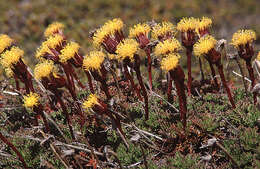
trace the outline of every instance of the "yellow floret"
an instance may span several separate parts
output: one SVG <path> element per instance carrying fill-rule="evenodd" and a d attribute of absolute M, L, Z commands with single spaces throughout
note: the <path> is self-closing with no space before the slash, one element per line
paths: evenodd
<path fill-rule="evenodd" d="M 145 24 L 137 24 L 136 26 L 135 24 L 133 28 L 130 28 L 129 32 L 129 36 L 130 38 L 134 38 L 141 34 L 143 34 L 147 36 L 148 36 L 148 34 L 150 31 L 151 30 L 149 25 Z"/>
<path fill-rule="evenodd" d="M 93 43 L 96 47 L 100 47 L 100 45 L 101 45 L 103 41 L 106 36 L 112 35 L 116 32 L 114 31 L 120 31 L 123 27 L 124 24 L 123 23 L 121 19 L 117 18 L 116 19 L 110 20 L 107 22 L 100 28 L 94 33 L 93 39 Z"/>
<path fill-rule="evenodd" d="M 118 56 L 120 60 L 125 60 L 123 59 L 128 58 L 132 61 L 133 61 L 134 55 L 137 52 L 138 48 L 138 44 L 136 40 L 132 39 L 124 39 L 126 40 L 122 40 L 124 41 L 120 43 L 117 47 L 116 53 Z"/>
<path fill-rule="evenodd" d="M 260 51 L 259 51 L 257 56 L 257 60 L 260 61 Z"/>
<path fill-rule="evenodd" d="M 187 32 L 189 30 L 195 30 L 199 23 L 199 20 L 192 17 L 188 18 L 185 18 L 181 19 L 179 23 L 177 25 L 177 29 L 181 32 Z"/>
<path fill-rule="evenodd" d="M 51 24 L 47 27 L 47 28 L 44 33 L 44 36 L 47 37 L 51 36 L 59 31 L 63 31 L 64 27 L 65 26 L 61 23 L 59 22 L 55 22 Z"/>
<path fill-rule="evenodd" d="M 6 76 L 10 78 L 13 77 L 14 73 L 11 68 L 6 68 L 5 70 L 5 74 L 8 75 Z"/>
<path fill-rule="evenodd" d="M 41 80 L 44 77 L 48 77 L 52 74 L 50 73 L 56 74 L 57 70 L 52 61 L 47 60 L 43 62 L 36 65 L 34 71 L 34 75 L 37 80 Z"/>
<path fill-rule="evenodd" d="M 235 46 L 237 48 L 241 45 L 246 45 L 248 43 L 252 43 L 255 39 L 256 41 L 256 33 L 252 30 L 238 30 L 237 32 L 233 34 L 232 40 L 231 44 Z"/>
<path fill-rule="evenodd" d="M 90 70 L 94 71 L 95 70 L 99 70 L 101 68 L 101 64 L 103 63 L 105 56 L 105 54 L 103 52 L 99 51 L 91 51 L 89 55 L 84 58 L 83 63 L 83 68 L 86 70 Z"/>
<path fill-rule="evenodd" d="M 204 30 L 210 27 L 211 27 L 212 23 L 212 20 L 210 18 L 206 17 L 202 17 L 202 18 L 199 22 L 197 28 L 199 30 Z"/>
<path fill-rule="evenodd" d="M 70 59 L 74 57 L 74 55 L 78 53 L 80 46 L 78 43 L 74 42 L 71 42 L 67 44 L 64 48 L 64 49 L 61 50 L 61 55 L 59 56 L 60 62 L 64 62 L 63 63 L 68 61 Z"/>
<path fill-rule="evenodd" d="M 158 37 L 168 34 L 172 34 L 170 35 L 175 36 L 177 32 L 176 28 L 172 23 L 168 22 L 163 22 L 160 24 L 158 24 L 153 27 L 152 34 L 152 38 L 157 39 L 158 39 Z"/>
<path fill-rule="evenodd" d="M 95 105 L 99 105 L 98 98 L 96 94 L 90 94 L 87 99 L 87 100 L 84 101 L 82 107 L 87 110 L 91 108 Z"/>
<path fill-rule="evenodd" d="M 166 56 L 168 57 L 163 58 L 161 62 L 161 69 L 167 72 L 176 68 L 179 62 L 180 55 L 178 54 L 170 54 L 168 55 Z"/>
<path fill-rule="evenodd" d="M 37 49 L 35 56 L 37 59 L 41 59 L 41 57 L 48 53 L 51 53 L 51 51 L 47 45 L 46 41 L 44 42 L 43 42 L 41 46 Z"/>
<path fill-rule="evenodd" d="M 158 56 L 168 54 L 170 53 L 177 52 L 182 49 L 181 45 L 177 39 L 173 38 L 172 39 L 168 39 L 164 41 L 160 42 L 156 45 L 154 53 Z"/>
<path fill-rule="evenodd" d="M 118 55 L 114 54 L 108 54 L 108 58 L 111 60 L 115 60 L 118 59 Z"/>
<path fill-rule="evenodd" d="M 31 91 L 31 93 L 25 96 L 23 96 L 24 107 L 25 106 L 27 108 L 32 108 L 38 105 L 39 105 L 39 101 L 40 97 L 37 93 L 32 93 Z"/>
<path fill-rule="evenodd" d="M 13 39 L 11 39 L 8 35 L 4 34 L 0 34 L 0 54 L 13 43 Z"/>
<path fill-rule="evenodd" d="M 207 54 L 210 50 L 214 48 L 217 42 L 217 41 L 213 36 L 207 35 L 199 39 L 199 41 L 195 43 L 197 44 L 194 45 L 194 55 L 199 56 L 201 56 Z"/>
<path fill-rule="evenodd" d="M 57 46 L 61 46 L 63 41 L 64 41 L 64 40 L 63 36 L 62 36 L 58 34 L 53 35 L 55 36 L 51 36 L 45 41 L 47 46 L 51 49 L 55 49 Z"/>
<path fill-rule="evenodd" d="M 1 56 L 2 56 L 1 63 L 4 66 L 2 67 L 9 68 L 10 68 L 20 60 L 24 53 L 24 51 L 17 47 L 12 47 L 11 49 L 4 52 Z"/>

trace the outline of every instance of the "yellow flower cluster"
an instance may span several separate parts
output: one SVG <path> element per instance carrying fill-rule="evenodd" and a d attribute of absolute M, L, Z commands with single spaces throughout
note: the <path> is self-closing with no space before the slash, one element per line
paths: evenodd
<path fill-rule="evenodd" d="M 200 30 L 204 30 L 210 27 L 211 27 L 212 23 L 212 20 L 210 18 L 206 17 L 202 17 L 202 19 L 200 19 L 200 21 L 198 23 L 197 29 Z"/>
<path fill-rule="evenodd" d="M 49 37 L 45 42 L 47 46 L 51 49 L 55 49 L 57 47 L 62 45 L 62 43 L 64 40 L 63 36 L 59 35 L 60 34 L 56 34 L 54 35 Z"/>
<path fill-rule="evenodd" d="M 93 44 L 97 47 L 99 47 L 102 43 L 104 40 L 104 38 L 110 35 L 113 36 L 116 31 L 120 31 L 123 27 L 124 24 L 123 23 L 121 19 L 117 18 L 112 20 L 111 20 L 107 22 L 100 28 L 94 33 L 93 40 Z"/>
<path fill-rule="evenodd" d="M 185 18 L 181 19 L 179 23 L 177 25 L 177 29 L 181 32 L 187 32 L 189 30 L 194 30 L 196 29 L 199 22 L 199 20 L 192 17 L 188 18 Z"/>
<path fill-rule="evenodd" d="M 172 39 L 168 39 L 158 43 L 156 46 L 154 51 L 155 55 L 159 56 L 161 55 L 165 55 L 171 53 L 177 52 L 182 49 L 181 45 L 177 39 L 173 38 Z"/>
<path fill-rule="evenodd" d="M 87 110 L 91 108 L 95 105 L 99 105 L 98 98 L 96 94 L 90 94 L 87 99 L 87 101 L 86 99 L 83 103 L 83 106 L 82 107 Z"/>
<path fill-rule="evenodd" d="M 62 31 L 64 29 L 64 25 L 62 23 L 58 22 L 53 22 L 55 23 L 50 24 L 47 28 L 44 33 L 44 36 L 47 37 L 51 36 L 59 31 Z"/>
<path fill-rule="evenodd" d="M 52 74 L 50 73 L 56 74 L 57 70 L 57 68 L 55 67 L 53 62 L 48 60 L 45 61 L 36 65 L 34 71 L 34 75 L 37 80 L 41 80 L 44 77 L 48 77 Z"/>
<path fill-rule="evenodd" d="M 25 106 L 27 108 L 33 108 L 38 105 L 39 105 L 39 100 L 40 98 L 38 94 L 36 93 L 32 93 L 31 91 L 31 93 L 25 96 L 23 96 L 24 107 Z"/>
<path fill-rule="evenodd" d="M 148 36 L 148 34 L 150 31 L 151 30 L 149 25 L 145 24 L 137 24 L 136 26 L 135 24 L 133 28 L 130 28 L 129 32 L 129 36 L 130 38 L 134 38 L 141 34 L 143 34 L 147 36 Z"/>
<path fill-rule="evenodd" d="M 11 39 L 8 35 L 4 34 L 1 34 L 0 37 L 0 54 L 13 43 L 13 39 Z"/>
<path fill-rule="evenodd" d="M 126 59 L 124 58 L 129 58 L 132 62 L 134 59 L 134 54 L 137 52 L 138 48 L 138 44 L 136 40 L 132 39 L 124 39 L 126 40 L 122 40 L 124 41 L 120 43 L 117 47 L 116 54 L 117 54 L 119 59 L 122 60 Z"/>
<path fill-rule="evenodd" d="M 63 62 L 67 62 L 69 59 L 73 58 L 76 53 L 78 53 L 80 46 L 78 43 L 74 42 L 71 42 L 67 44 L 61 51 L 61 55 L 59 57 L 60 62 L 65 63 Z"/>
<path fill-rule="evenodd" d="M 213 36 L 207 35 L 199 39 L 199 41 L 195 43 L 197 44 L 194 45 L 194 55 L 199 56 L 201 56 L 207 54 L 210 50 L 214 48 L 217 42 L 217 41 Z"/>
<path fill-rule="evenodd" d="M 168 34 L 172 34 L 170 35 L 175 36 L 177 32 L 176 28 L 172 23 L 168 22 L 163 22 L 160 24 L 158 24 L 153 27 L 152 32 L 152 38 L 154 39 L 158 39 L 158 37 Z"/>
<path fill-rule="evenodd" d="M 246 45 L 248 43 L 252 43 L 255 39 L 256 41 L 256 33 L 252 30 L 238 30 L 237 32 L 233 34 L 232 40 L 231 44 L 235 46 L 237 48 L 241 45 Z"/>
<path fill-rule="evenodd" d="M 1 60 L 0 60 L 2 65 L 4 66 L 2 67 L 9 68 L 10 68 L 19 61 L 22 57 L 24 53 L 24 51 L 17 47 L 12 47 L 11 49 L 6 51 L 4 53 L 3 52 L 1 56 L 2 56 Z"/>
<path fill-rule="evenodd" d="M 83 68 L 86 70 L 99 70 L 101 66 L 102 62 L 103 63 L 105 56 L 105 54 L 101 51 L 91 51 L 89 55 L 84 58 L 83 63 Z"/>
<path fill-rule="evenodd" d="M 48 53 L 52 54 L 50 53 L 52 53 L 47 44 L 46 42 L 47 41 L 43 42 L 41 46 L 37 49 L 35 56 L 37 59 L 42 59 L 42 55 L 43 56 Z"/>
<path fill-rule="evenodd" d="M 170 54 L 166 56 L 168 57 L 163 58 L 161 62 L 161 69 L 167 72 L 176 68 L 179 62 L 179 58 L 182 57 L 178 54 L 176 53 L 172 53 Z"/>

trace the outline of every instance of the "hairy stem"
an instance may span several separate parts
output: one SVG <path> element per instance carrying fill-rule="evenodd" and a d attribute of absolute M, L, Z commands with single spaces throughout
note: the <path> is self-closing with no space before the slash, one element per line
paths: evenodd
<path fill-rule="evenodd" d="M 168 101 L 169 103 L 173 103 L 172 87 L 172 83 L 173 79 L 171 77 L 170 73 L 167 73 L 166 77 L 167 75 L 167 93 Z"/>
<path fill-rule="evenodd" d="M 150 48 L 145 50 L 147 56 L 148 64 L 148 71 L 149 81 L 150 89 L 151 91 L 153 86 L 152 83 L 152 65 L 151 52 Z"/>
<path fill-rule="evenodd" d="M 247 88 L 248 88 L 247 84 L 245 80 L 245 77 L 243 69 L 237 57 L 235 57 L 235 59 L 240 70 L 241 76 L 242 74 L 242 79 L 246 94 L 247 96 L 248 94 Z"/>
<path fill-rule="evenodd" d="M 255 85 L 255 80 L 253 68 L 250 60 L 246 60 L 246 65 L 249 73 L 250 79 L 252 83 L 251 84 L 251 89 L 252 87 L 252 90 Z M 253 96 L 254 98 L 254 104 L 258 103 L 257 102 L 257 95 L 255 92 Z"/>
<path fill-rule="evenodd" d="M 85 70 L 85 73 L 88 79 L 88 82 L 91 93 L 94 93 L 94 90 L 91 76 L 90 72 Z"/>
<path fill-rule="evenodd" d="M 188 86 L 187 84 L 188 90 L 188 94 L 190 97 L 191 93 L 191 87 L 192 83 L 191 68 L 191 60 L 192 52 L 192 48 L 186 48 L 187 61 L 188 73 Z"/>

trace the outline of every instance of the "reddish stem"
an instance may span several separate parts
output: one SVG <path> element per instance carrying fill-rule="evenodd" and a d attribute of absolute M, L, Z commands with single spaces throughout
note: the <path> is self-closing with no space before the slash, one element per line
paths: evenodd
<path fill-rule="evenodd" d="M 24 168 L 27 169 L 28 169 L 27 165 L 24 160 L 24 159 L 21 154 L 11 142 L 4 136 L 3 136 L 1 132 L 0 133 L 0 139 L 6 144 L 15 152 L 19 159 L 22 163 Z"/>
<path fill-rule="evenodd" d="M 192 83 L 191 68 L 191 61 L 192 51 L 192 47 L 187 47 L 186 50 L 187 60 L 188 74 L 188 87 L 187 85 L 188 89 L 188 94 L 190 97 L 191 93 L 191 87 Z"/>
<path fill-rule="evenodd" d="M 47 132 L 51 131 L 50 130 L 46 117 L 44 115 L 43 111 L 43 107 L 41 104 L 39 105 L 33 109 L 37 114 L 38 116 L 39 114 L 42 118 Z"/>
<path fill-rule="evenodd" d="M 75 137 L 73 133 L 73 128 L 72 130 L 71 121 L 69 116 L 69 112 L 68 114 L 67 109 L 62 99 L 61 100 L 61 96 L 59 92 L 57 91 L 59 90 L 54 90 L 56 91 L 53 91 L 57 100 L 61 106 L 62 109 L 64 114 L 65 114 L 65 115 L 69 128 L 72 139 L 75 139 Z"/>
<path fill-rule="evenodd" d="M 85 73 L 88 79 L 88 82 L 91 93 L 94 93 L 94 88 L 93 87 L 92 80 L 90 72 L 85 70 Z"/>
<path fill-rule="evenodd" d="M 14 74 L 14 77 L 16 85 L 16 90 L 19 91 L 20 89 L 18 77 Z"/>
<path fill-rule="evenodd" d="M 179 107 L 180 115 L 184 129 L 185 131 L 186 127 L 186 123 L 187 119 L 186 120 L 187 108 L 187 104 L 185 90 L 185 86 L 184 82 L 185 76 L 183 71 L 181 67 L 179 66 L 178 66 L 173 70 L 171 70 L 169 71 L 172 79 L 173 79 L 177 90 L 177 94 L 179 99 Z"/>
<path fill-rule="evenodd" d="M 167 73 L 167 87 L 168 85 L 167 90 L 168 102 L 172 103 L 173 102 L 172 87 L 172 83 L 173 79 L 171 77 L 170 73 Z"/>
<path fill-rule="evenodd" d="M 253 69 L 251 63 L 251 61 L 250 60 L 246 60 L 246 64 L 249 74 L 251 82 L 251 86 L 252 90 L 255 85 L 255 79 Z M 254 104 L 258 103 L 257 102 L 257 95 L 255 92 L 253 98 L 254 96 Z"/>
<path fill-rule="evenodd" d="M 148 62 L 148 71 L 149 81 L 150 89 L 151 91 L 153 86 L 152 83 L 152 63 L 151 54 L 150 56 L 151 51 L 149 47 L 148 49 L 145 50 L 147 56 Z"/>
<path fill-rule="evenodd" d="M 138 98 L 141 100 L 143 100 L 140 94 L 140 92 L 137 88 L 137 87 L 134 83 L 134 81 L 132 77 L 129 72 L 127 65 L 127 61 L 124 61 L 123 65 L 124 71 L 124 73 L 128 81 L 130 81 L 132 87 L 137 94 Z"/>
<path fill-rule="evenodd" d="M 217 81 L 215 70 L 213 65 L 212 62 L 209 61 L 210 69 L 211 69 L 212 77 L 214 81 L 215 85 L 217 88 L 218 91 L 219 89 L 218 79 Z"/>
<path fill-rule="evenodd" d="M 234 101 L 232 97 L 230 89 L 227 84 L 225 78 L 223 71 L 223 67 L 221 63 L 218 62 L 216 65 L 217 65 L 220 76 L 223 84 L 226 90 L 231 104 L 233 109 L 236 108 Z"/>
<path fill-rule="evenodd" d="M 139 55 L 135 55 L 135 61 L 134 68 L 136 72 L 137 78 L 141 87 L 143 98 L 144 96 L 145 108 L 145 120 L 148 120 L 149 118 L 149 112 L 148 101 L 148 97 L 146 89 L 143 82 L 140 70 L 140 59 Z"/>

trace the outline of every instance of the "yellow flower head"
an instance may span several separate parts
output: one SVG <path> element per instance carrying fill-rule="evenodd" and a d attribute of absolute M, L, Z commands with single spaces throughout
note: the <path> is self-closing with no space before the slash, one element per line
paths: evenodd
<path fill-rule="evenodd" d="M 4 66 L 2 67 L 9 68 L 10 68 L 20 60 L 24 53 L 24 51 L 17 47 L 12 47 L 11 49 L 4 52 L 1 56 L 2 56 L 1 63 Z"/>
<path fill-rule="evenodd" d="M 174 53 L 167 55 L 167 57 L 163 58 L 161 62 L 161 69 L 167 72 L 176 68 L 179 62 L 180 55 L 176 53 L 172 54 Z"/>
<path fill-rule="evenodd" d="M 177 32 L 176 28 L 172 23 L 168 22 L 163 22 L 160 24 L 158 24 L 153 27 L 152 34 L 152 38 L 157 39 L 158 39 L 158 37 L 168 34 L 172 34 L 170 35 L 175 36 Z"/>
<path fill-rule="evenodd" d="M 93 42 L 94 46 L 99 47 L 107 36 L 112 35 L 117 31 L 120 31 L 123 27 L 124 24 L 123 23 L 121 19 L 117 18 L 116 19 L 110 20 L 107 22 L 100 28 L 95 32 L 93 38 Z"/>
<path fill-rule="evenodd" d="M 238 30 L 237 32 L 233 34 L 232 40 L 231 44 L 235 46 L 237 48 L 241 45 L 246 45 L 248 43 L 252 43 L 255 39 L 256 41 L 256 33 L 252 30 Z"/>
<path fill-rule="evenodd" d="M 130 38 L 134 38 L 140 35 L 140 34 L 144 34 L 144 35 L 148 36 L 148 34 L 150 31 L 151 30 L 149 25 L 145 24 L 137 24 L 136 26 L 135 24 L 133 28 L 130 28 L 129 32 L 129 36 Z"/>
<path fill-rule="evenodd" d="M 59 31 L 63 31 L 64 27 L 65 26 L 61 23 L 59 22 L 55 22 L 51 24 L 47 27 L 47 28 L 44 33 L 44 35 L 46 38 L 53 35 Z"/>
<path fill-rule="evenodd" d="M 24 107 L 25 106 L 27 108 L 32 108 L 38 105 L 39 105 L 39 100 L 40 98 L 38 94 L 36 93 L 32 93 L 31 91 L 31 93 L 25 96 L 23 96 Z"/>
<path fill-rule="evenodd" d="M 202 18 L 198 23 L 197 29 L 200 30 L 204 30 L 210 27 L 211 27 L 212 23 L 212 20 L 210 18 L 206 17 L 202 17 Z"/>
<path fill-rule="evenodd" d="M 59 35 L 60 34 L 56 34 L 52 36 L 51 36 L 45 41 L 47 46 L 51 49 L 55 49 L 57 46 L 61 46 L 63 41 L 64 41 L 64 40 L 63 36 Z"/>
<path fill-rule="evenodd" d="M 197 56 L 201 56 L 207 54 L 210 50 L 214 48 L 217 42 L 217 41 L 213 36 L 207 35 L 199 39 L 199 41 L 195 43 L 194 48 L 194 54 Z"/>
<path fill-rule="evenodd" d="M 0 34 L 0 54 L 13 43 L 13 39 L 11 39 L 8 35 L 4 34 Z"/>
<path fill-rule="evenodd" d="M 13 77 L 14 73 L 11 68 L 7 68 L 6 67 L 5 72 L 8 78 L 9 76 L 9 78 Z"/>
<path fill-rule="evenodd" d="M 90 52 L 90 54 L 84 58 L 83 63 L 83 68 L 86 70 L 99 70 L 101 66 L 102 62 L 103 63 L 105 56 L 105 54 L 101 51 L 94 51 Z"/>
<path fill-rule="evenodd" d="M 124 41 L 119 44 L 118 44 L 117 48 L 116 53 L 120 59 L 121 60 L 123 60 L 128 57 L 131 61 L 133 61 L 134 55 L 137 52 L 138 48 L 138 44 L 136 40 L 132 39 L 125 39 Z"/>
<path fill-rule="evenodd" d="M 43 56 L 48 53 L 52 53 L 47 44 L 46 42 L 47 41 L 43 42 L 41 46 L 37 49 L 35 56 L 37 59 L 41 59 L 42 57 Z"/>
<path fill-rule="evenodd" d="M 177 29 L 181 32 L 187 32 L 189 30 L 195 30 L 199 22 L 199 20 L 192 17 L 188 18 L 185 18 L 181 19 L 179 23 L 177 25 Z"/>
<path fill-rule="evenodd" d="M 67 44 L 64 48 L 64 49 L 61 50 L 61 56 L 60 54 L 59 58 L 62 63 L 67 62 L 67 60 L 68 60 L 74 57 L 75 54 L 78 53 L 80 46 L 78 43 L 74 42 L 71 42 Z"/>
<path fill-rule="evenodd" d="M 36 65 L 34 71 L 34 75 L 37 80 L 41 80 L 44 77 L 48 77 L 52 74 L 50 73 L 56 74 L 57 70 L 57 68 L 55 67 L 53 62 L 48 60 L 45 61 Z"/>
<path fill-rule="evenodd" d="M 168 54 L 170 53 L 177 52 L 182 49 L 181 45 L 177 39 L 173 38 L 172 39 L 168 39 L 158 43 L 155 48 L 155 52 L 154 50 L 155 55 L 159 56 L 162 55 Z"/>
<path fill-rule="evenodd" d="M 86 99 L 83 103 L 83 106 L 82 107 L 87 110 L 91 108 L 95 105 L 99 105 L 98 98 L 96 94 L 90 94 L 87 99 L 87 101 Z"/>
<path fill-rule="evenodd" d="M 257 60 L 260 61 L 260 51 L 259 51 L 257 56 Z"/>

